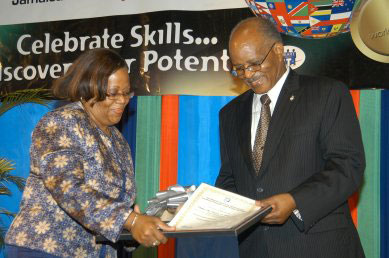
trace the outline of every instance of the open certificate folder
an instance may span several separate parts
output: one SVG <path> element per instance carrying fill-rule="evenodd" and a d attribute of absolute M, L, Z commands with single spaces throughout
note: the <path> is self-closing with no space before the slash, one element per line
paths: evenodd
<path fill-rule="evenodd" d="M 257 222 L 271 211 L 271 207 L 266 208 L 255 205 L 255 200 L 250 199 L 234 193 L 202 183 L 194 193 L 169 223 L 172 226 L 176 226 L 177 232 L 182 231 L 187 231 L 235 231 L 235 234 L 239 234 L 242 230 Z"/>
<path fill-rule="evenodd" d="M 176 226 L 176 231 L 170 232 L 163 231 L 166 237 L 176 238 L 185 237 L 208 236 L 237 236 L 243 231 L 257 223 L 271 211 L 271 207 L 260 207 L 255 205 L 255 201 L 240 195 L 202 183 L 189 199 L 185 203 L 172 220 L 160 218 L 165 221 L 170 221 L 168 225 Z M 131 233 L 124 229 L 119 237 L 118 241 L 133 241 Z M 110 242 L 101 235 L 96 236 L 96 243 L 105 243 Z"/>

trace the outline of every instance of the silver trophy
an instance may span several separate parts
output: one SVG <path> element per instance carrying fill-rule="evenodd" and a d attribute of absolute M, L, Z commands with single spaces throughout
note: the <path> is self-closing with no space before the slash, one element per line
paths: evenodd
<path fill-rule="evenodd" d="M 168 190 L 162 191 L 157 192 L 155 197 L 149 200 L 148 201 L 148 205 L 145 211 L 146 215 L 161 217 L 164 212 L 167 211 L 172 214 L 174 214 L 179 206 L 185 203 L 193 193 L 196 189 L 196 185 L 187 186 L 185 187 L 177 184 L 168 187 Z"/>

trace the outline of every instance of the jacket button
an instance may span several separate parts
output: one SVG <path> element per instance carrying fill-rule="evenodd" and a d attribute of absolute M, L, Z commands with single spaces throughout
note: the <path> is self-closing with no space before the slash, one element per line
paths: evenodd
<path fill-rule="evenodd" d="M 265 190 L 263 188 L 259 187 L 258 186 L 257 191 L 259 193 L 261 193 Z"/>
<path fill-rule="evenodd" d="M 264 231 L 268 231 L 270 227 L 268 226 L 264 226 L 263 230 L 264 228 Z"/>

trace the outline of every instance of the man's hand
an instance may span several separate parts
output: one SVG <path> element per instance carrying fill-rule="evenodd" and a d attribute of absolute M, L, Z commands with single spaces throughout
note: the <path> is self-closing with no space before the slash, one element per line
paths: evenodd
<path fill-rule="evenodd" d="M 264 207 L 271 206 L 273 210 L 268 215 L 261 220 L 262 223 L 273 224 L 282 224 L 288 219 L 291 214 L 296 208 L 296 204 L 293 197 L 288 193 L 281 194 L 275 195 L 263 200 L 256 201 L 256 205 Z"/>

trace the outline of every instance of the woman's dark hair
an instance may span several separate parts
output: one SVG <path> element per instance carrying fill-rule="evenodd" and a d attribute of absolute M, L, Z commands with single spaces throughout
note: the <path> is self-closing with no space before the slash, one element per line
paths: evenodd
<path fill-rule="evenodd" d="M 94 102 L 101 101 L 106 98 L 108 79 L 113 73 L 122 68 L 128 69 L 126 62 L 114 51 L 107 49 L 93 49 L 85 52 L 78 57 L 63 76 L 55 80 L 52 87 L 53 95 L 58 98 L 70 101 L 77 101 L 81 99 L 87 101 L 94 98 Z"/>

